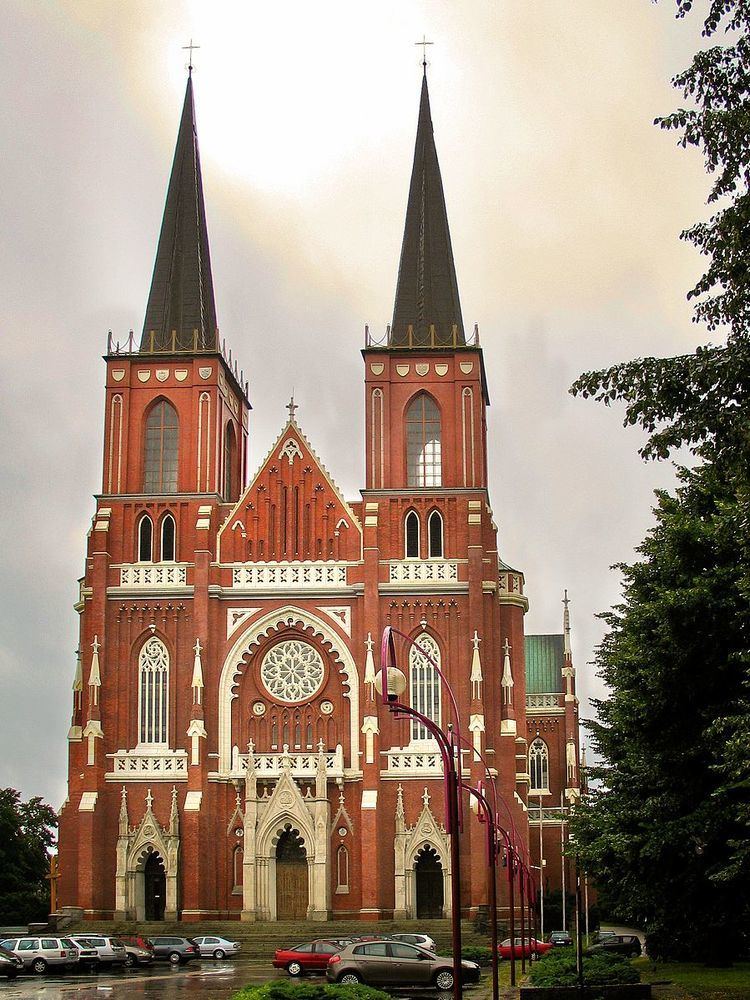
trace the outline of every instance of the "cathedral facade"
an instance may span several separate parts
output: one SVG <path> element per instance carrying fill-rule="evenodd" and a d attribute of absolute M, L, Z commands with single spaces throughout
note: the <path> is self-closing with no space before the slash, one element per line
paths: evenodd
<path fill-rule="evenodd" d="M 488 492 L 487 383 L 478 333 L 465 334 L 425 76 L 422 85 L 415 151 L 392 325 L 383 343 L 368 341 L 364 350 L 366 484 L 356 501 L 344 498 L 297 421 L 294 403 L 275 443 L 252 477 L 246 465 L 250 408 L 247 383 L 218 335 L 191 81 L 189 77 L 141 340 L 107 347 L 103 482 L 89 536 L 79 601 L 80 641 L 69 736 L 69 794 L 60 816 L 60 905 L 80 907 L 90 919 L 248 920 L 424 918 L 450 915 L 450 844 L 445 829 L 441 754 L 423 726 L 391 717 L 376 691 L 380 636 L 389 624 L 416 641 L 399 647 L 410 704 L 445 728 L 450 721 L 446 693 L 431 661 L 439 663 L 458 701 L 464 779 L 473 784 L 485 777 L 484 756 L 501 796 L 501 819 L 529 849 L 531 805 L 573 802 L 579 789 L 577 707 L 568 628 L 558 638 L 566 656 L 559 675 L 538 669 L 527 697 L 524 575 L 501 560 Z M 484 830 L 465 799 L 461 841 L 462 911 L 468 915 L 487 902 Z"/>

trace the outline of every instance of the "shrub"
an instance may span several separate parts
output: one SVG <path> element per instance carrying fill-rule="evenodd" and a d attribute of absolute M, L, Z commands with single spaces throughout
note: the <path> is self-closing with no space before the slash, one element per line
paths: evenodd
<path fill-rule="evenodd" d="M 475 962 L 483 967 L 490 967 L 492 959 L 492 952 L 491 948 L 482 946 L 468 946 L 462 948 L 461 955 L 462 959 Z"/>
<path fill-rule="evenodd" d="M 616 955 L 599 952 L 589 956 L 584 956 L 583 963 L 584 983 L 590 986 L 637 984 L 640 980 L 640 975 L 628 959 Z M 578 981 L 575 955 L 553 951 L 531 966 L 530 978 L 534 986 L 544 987 L 563 986 L 576 986 Z"/>
<path fill-rule="evenodd" d="M 294 982 L 287 980 L 276 980 L 257 986 L 248 986 L 233 995 L 232 1000 L 392 1000 L 387 993 L 364 985 L 335 985 L 322 982 Z"/>

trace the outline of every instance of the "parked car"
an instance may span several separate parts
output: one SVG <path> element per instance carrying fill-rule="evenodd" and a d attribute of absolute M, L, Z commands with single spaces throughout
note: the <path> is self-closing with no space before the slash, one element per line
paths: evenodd
<path fill-rule="evenodd" d="M 48 967 L 57 967 L 72 968 L 79 963 L 79 953 L 75 945 L 70 939 L 44 936 L 33 937 L 29 936 L 2 942 L 3 946 L 9 949 L 21 959 L 25 968 L 29 969 L 38 974 L 46 973 Z"/>
<path fill-rule="evenodd" d="M 370 942 L 349 945 L 340 952 L 330 957 L 326 971 L 327 978 L 330 982 L 342 984 L 355 984 L 361 982 L 373 985 L 406 986 L 433 986 L 440 990 L 452 990 L 454 983 L 453 963 L 451 958 L 439 957 L 427 950 L 399 941 L 378 940 Z M 463 960 L 461 964 L 463 985 L 479 981 L 480 968 L 477 963 Z"/>
<path fill-rule="evenodd" d="M 552 931 L 549 936 L 549 942 L 554 946 L 569 946 L 573 944 L 570 932 L 566 930 L 559 930 L 557 931 Z"/>
<path fill-rule="evenodd" d="M 153 958 L 158 959 L 168 959 L 172 965 L 184 964 L 199 957 L 197 949 L 191 940 L 184 937 L 161 935 L 156 935 L 149 939 L 153 947 Z"/>
<path fill-rule="evenodd" d="M 593 935 L 595 943 L 599 943 L 605 940 L 610 939 L 616 937 L 616 932 L 611 930 L 597 930 Z"/>
<path fill-rule="evenodd" d="M 200 957 L 213 957 L 214 959 L 221 960 L 228 956 L 232 956 L 238 954 L 241 949 L 241 943 L 218 936 L 203 936 L 192 939 L 198 950 Z"/>
<path fill-rule="evenodd" d="M 612 934 L 587 949 L 587 953 L 594 953 L 602 951 L 624 955 L 628 957 L 636 957 L 642 955 L 642 947 L 640 939 L 635 935 L 620 935 Z"/>
<path fill-rule="evenodd" d="M 429 936 L 425 934 L 411 933 L 395 933 L 388 935 L 386 939 L 395 940 L 410 944 L 415 945 L 431 952 L 436 952 L 436 946 L 434 940 Z"/>
<path fill-rule="evenodd" d="M 79 967 L 84 967 L 94 970 L 99 964 L 99 957 L 97 949 L 89 946 L 80 941 L 78 941 L 71 937 L 72 941 L 79 953 Z"/>
<path fill-rule="evenodd" d="M 9 979 L 14 979 L 24 967 L 22 960 L 11 950 L 0 945 L 0 975 L 6 976 Z"/>
<path fill-rule="evenodd" d="M 523 946 L 521 938 L 514 938 L 514 948 L 515 958 L 520 959 L 521 957 L 528 958 L 532 955 L 543 955 L 552 949 L 553 945 L 548 942 L 542 942 L 535 938 L 527 938 L 523 939 Z M 498 950 L 499 958 L 504 959 L 511 959 L 511 939 L 507 938 L 498 945 Z"/>
<path fill-rule="evenodd" d="M 125 965 L 129 968 L 133 968 L 140 965 L 149 965 L 153 964 L 154 958 L 154 949 L 150 942 L 145 939 L 139 939 L 144 943 L 138 943 L 137 939 L 130 939 L 126 940 L 121 938 L 126 954 Z"/>
<path fill-rule="evenodd" d="M 289 949 L 277 949 L 272 963 L 274 968 L 284 968 L 292 977 L 300 976 L 307 972 L 322 972 L 326 970 L 329 958 L 341 950 L 341 946 L 338 942 L 328 939 L 320 939 L 295 946 Z"/>
<path fill-rule="evenodd" d="M 76 945 L 80 944 L 87 950 L 93 949 L 96 953 L 94 960 L 100 966 L 126 965 L 126 951 L 123 943 L 119 939 L 104 935 L 86 934 L 71 935 L 71 939 Z"/>

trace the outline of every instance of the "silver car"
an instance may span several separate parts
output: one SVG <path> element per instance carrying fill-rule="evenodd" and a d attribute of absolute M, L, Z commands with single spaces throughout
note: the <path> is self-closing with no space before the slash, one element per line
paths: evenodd
<path fill-rule="evenodd" d="M 229 940 L 219 936 L 199 936 L 191 939 L 196 946 L 201 957 L 212 957 L 219 960 L 236 955 L 241 951 L 241 943 Z"/>
<path fill-rule="evenodd" d="M 429 936 L 425 934 L 413 933 L 393 933 L 387 936 L 391 939 L 418 946 L 428 951 L 436 953 L 436 946 L 434 940 Z"/>
<path fill-rule="evenodd" d="M 79 963 L 79 952 L 74 943 L 70 939 L 45 936 L 41 935 L 37 937 L 23 937 L 4 942 L 4 946 L 11 950 L 22 960 L 24 967 L 38 974 L 44 974 L 49 967 L 59 967 L 72 968 Z"/>
<path fill-rule="evenodd" d="M 92 949 L 96 951 L 96 963 L 101 966 L 124 965 L 127 957 L 125 947 L 119 939 L 103 935 L 91 934 L 76 934 L 71 936 L 73 943 L 82 947 L 88 951 Z"/>

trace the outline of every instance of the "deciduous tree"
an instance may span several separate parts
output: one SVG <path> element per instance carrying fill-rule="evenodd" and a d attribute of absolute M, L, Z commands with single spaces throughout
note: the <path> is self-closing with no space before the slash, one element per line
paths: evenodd
<path fill-rule="evenodd" d="M 0 925 L 16 925 L 45 919 L 49 911 L 49 885 L 45 877 L 49 867 L 49 848 L 53 845 L 57 819 L 55 811 L 36 796 L 24 803 L 19 792 L 11 788 L 0 789 Z"/>

